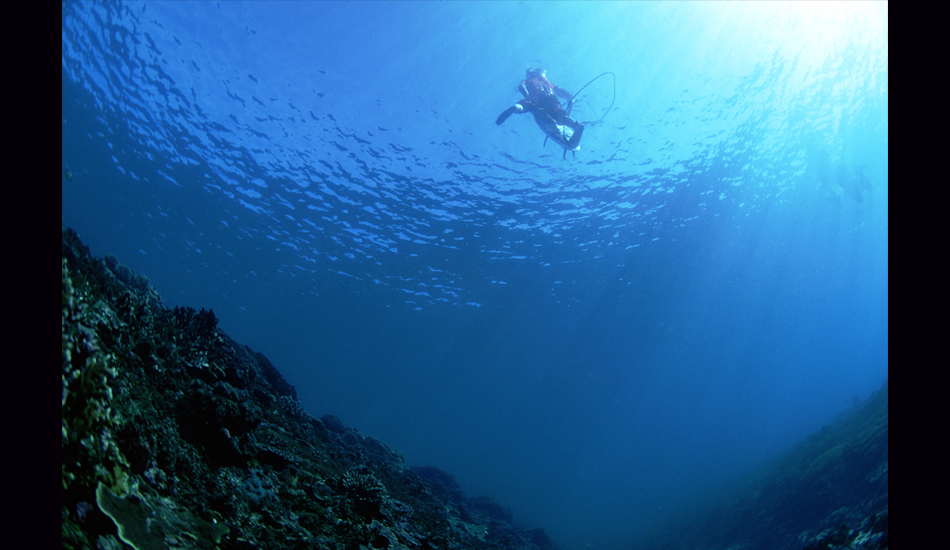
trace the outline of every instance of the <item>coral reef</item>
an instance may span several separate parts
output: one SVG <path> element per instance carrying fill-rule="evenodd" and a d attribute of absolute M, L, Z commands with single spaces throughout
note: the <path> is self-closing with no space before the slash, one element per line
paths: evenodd
<path fill-rule="evenodd" d="M 487 498 L 467 499 L 450 475 L 435 468 L 406 469 L 402 455 L 377 439 L 345 427 L 336 417 L 313 418 L 300 407 L 295 391 L 265 357 L 237 343 L 219 329 L 213 311 L 164 307 L 148 281 L 111 258 L 95 259 L 72 230 L 63 230 L 62 391 L 62 548 L 138 549 L 242 549 L 412 550 L 461 549 L 550 550 L 555 547 L 541 529 L 525 530 L 516 526 L 510 511 Z"/>

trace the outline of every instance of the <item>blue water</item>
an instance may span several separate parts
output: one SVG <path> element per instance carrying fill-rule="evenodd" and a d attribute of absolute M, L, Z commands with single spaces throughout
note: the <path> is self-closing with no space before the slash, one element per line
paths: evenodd
<path fill-rule="evenodd" d="M 318 416 L 329 413 L 405 452 L 409 465 L 435 465 L 454 474 L 469 495 L 490 494 L 529 526 L 542 526 L 564 550 L 622 548 L 670 510 L 777 454 L 877 388 L 888 378 L 888 20 L 886 3 L 250 2 L 62 3 L 62 225 L 74 228 L 97 255 L 111 254 L 151 280 L 167 305 L 213 308 L 226 332 L 267 355 L 296 388 L 305 409 Z M 527 66 L 543 66 L 553 83 L 574 92 L 605 71 L 577 97 L 573 116 L 589 123 L 575 159 L 548 142 L 527 115 L 495 125 L 497 115 L 521 97 L 515 89 Z"/>

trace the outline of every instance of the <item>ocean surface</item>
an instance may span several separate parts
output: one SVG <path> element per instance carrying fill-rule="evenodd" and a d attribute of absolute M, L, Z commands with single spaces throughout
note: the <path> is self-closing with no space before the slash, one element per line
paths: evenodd
<path fill-rule="evenodd" d="M 213 309 L 224 331 L 270 358 L 316 417 L 328 414 L 403 451 L 409 465 L 434 465 L 453 474 L 469 495 L 489 494 L 527 525 L 543 527 L 564 550 L 625 548 L 668 513 L 781 452 L 881 386 L 888 376 L 888 4 L 871 2 L 663 2 L 67 2 L 62 3 L 62 226 L 74 228 L 97 256 L 111 254 L 151 280 L 166 304 Z M 576 158 L 548 142 L 529 116 L 513 116 L 498 127 L 494 119 L 521 97 L 515 88 L 530 66 L 543 67 L 552 83 L 577 94 L 572 116 L 588 123 Z"/>

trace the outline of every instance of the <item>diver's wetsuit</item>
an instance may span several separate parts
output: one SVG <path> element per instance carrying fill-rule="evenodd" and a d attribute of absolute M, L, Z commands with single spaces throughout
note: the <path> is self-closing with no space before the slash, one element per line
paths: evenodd
<path fill-rule="evenodd" d="M 518 87 L 524 98 L 500 114 L 496 121 L 497 126 L 501 124 L 512 114 L 532 112 L 539 125 L 544 125 L 548 134 L 557 133 L 557 125 L 568 125 L 575 131 L 568 142 L 569 149 L 577 148 L 583 132 L 584 126 L 568 116 L 561 106 L 558 96 L 570 101 L 573 96 L 565 90 L 554 85 L 543 76 L 538 76 L 533 78 L 522 80 Z"/>

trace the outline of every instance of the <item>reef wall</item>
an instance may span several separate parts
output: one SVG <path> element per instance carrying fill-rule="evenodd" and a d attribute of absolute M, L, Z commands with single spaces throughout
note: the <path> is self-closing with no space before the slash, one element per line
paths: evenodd
<path fill-rule="evenodd" d="M 888 546 L 888 387 L 886 383 L 869 398 L 839 415 L 835 420 L 744 480 L 730 484 L 678 517 L 649 537 L 650 543 L 640 547 L 644 550 L 684 550 L 689 549 L 722 550 L 886 550 Z"/>
<path fill-rule="evenodd" d="M 147 280 L 111 258 L 95 259 L 76 234 L 67 228 L 62 232 L 62 548 L 139 549 L 325 549 L 329 550 L 410 549 L 552 550 L 556 548 L 542 530 L 516 527 L 510 511 L 486 497 L 468 499 L 449 474 L 432 467 L 407 469 L 401 454 L 379 440 L 347 428 L 335 417 L 313 418 L 299 406 L 294 389 L 265 357 L 234 341 L 218 327 L 213 311 L 165 307 Z"/>

